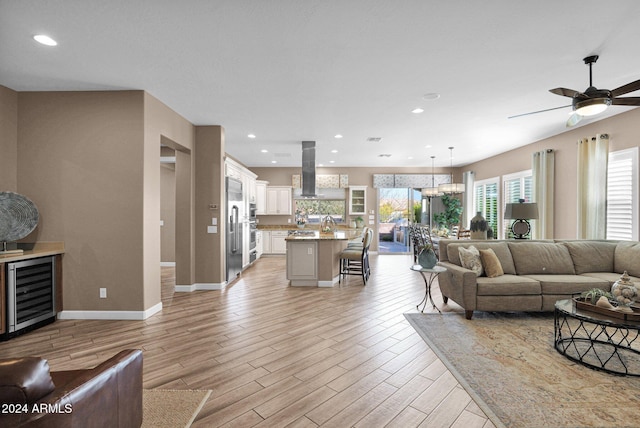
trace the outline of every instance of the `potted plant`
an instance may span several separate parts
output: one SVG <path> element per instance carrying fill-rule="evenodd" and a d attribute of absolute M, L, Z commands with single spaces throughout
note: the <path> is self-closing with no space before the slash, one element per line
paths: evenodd
<path fill-rule="evenodd" d="M 359 216 L 355 218 L 356 226 L 356 228 L 360 229 L 364 227 L 364 219 L 360 216 Z"/>
<path fill-rule="evenodd" d="M 437 264 L 438 260 L 432 245 L 428 243 L 418 246 L 417 250 L 418 258 L 417 256 L 418 262 L 423 268 L 430 269 L 434 267 Z"/>
<path fill-rule="evenodd" d="M 445 208 L 443 212 L 434 214 L 433 217 L 437 224 L 442 228 L 447 227 L 445 228 L 451 229 L 460 222 L 460 216 L 462 213 L 461 200 L 451 195 L 445 194 L 440 197 Z"/>
<path fill-rule="evenodd" d="M 603 296 L 608 299 L 612 299 L 612 294 L 599 288 L 594 288 L 584 292 L 580 295 L 585 301 L 589 301 L 591 304 L 595 305 L 598 300 Z"/>

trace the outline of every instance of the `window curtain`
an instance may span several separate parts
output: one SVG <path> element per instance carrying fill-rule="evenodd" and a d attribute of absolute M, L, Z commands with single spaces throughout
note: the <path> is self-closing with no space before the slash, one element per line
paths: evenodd
<path fill-rule="evenodd" d="M 474 209 L 474 171 L 467 171 L 463 173 L 463 182 L 465 191 L 463 197 L 463 214 L 461 223 L 465 229 L 470 227 L 470 220 L 475 216 Z"/>
<path fill-rule="evenodd" d="M 542 151 L 533 153 L 532 160 L 533 194 L 532 201 L 537 203 L 538 207 L 538 219 L 534 221 L 532 239 L 550 239 L 554 238 L 554 180 L 555 153 L 552 149 Z"/>
<path fill-rule="evenodd" d="M 609 145 L 609 136 L 605 134 L 599 134 L 590 139 L 584 138 L 578 142 L 577 193 L 577 239 L 606 239 L 606 209 L 607 187 L 607 172 Z"/>

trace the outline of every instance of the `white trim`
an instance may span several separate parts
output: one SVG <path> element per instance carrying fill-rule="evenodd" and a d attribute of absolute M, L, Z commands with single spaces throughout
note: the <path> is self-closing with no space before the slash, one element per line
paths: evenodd
<path fill-rule="evenodd" d="M 161 311 L 162 311 L 162 304 L 161 302 L 144 311 L 63 311 L 58 314 L 57 318 L 63 320 L 79 319 L 94 320 L 144 320 Z"/>
<path fill-rule="evenodd" d="M 176 162 L 176 157 L 174 156 L 161 156 L 160 159 L 160 163 L 163 164 L 175 164 Z"/>
<path fill-rule="evenodd" d="M 191 292 L 199 290 L 222 290 L 227 283 L 223 282 L 224 283 L 196 283 L 189 285 L 176 285 L 174 289 L 175 292 Z"/>
<path fill-rule="evenodd" d="M 341 275 L 339 275 L 335 277 L 330 281 L 318 281 L 318 282 L 317 286 L 320 288 L 328 288 L 332 287 L 337 283 L 339 282 L 340 276 Z"/>
<path fill-rule="evenodd" d="M 160 262 L 160 266 L 163 267 L 174 267 L 176 266 L 176 262 Z"/>

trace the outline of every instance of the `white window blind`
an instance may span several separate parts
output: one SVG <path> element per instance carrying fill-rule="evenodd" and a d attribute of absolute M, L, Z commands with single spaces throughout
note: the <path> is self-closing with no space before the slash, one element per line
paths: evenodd
<path fill-rule="evenodd" d="M 614 240 L 638 240 L 638 215 L 637 211 L 638 181 L 638 147 L 630 149 L 614 152 L 609 155 L 607 178 L 607 217 L 606 238 Z"/>
<path fill-rule="evenodd" d="M 474 187 L 474 201 L 476 209 L 475 210 L 476 212 L 480 211 L 496 235 L 498 230 L 498 217 L 499 213 L 498 211 L 499 191 L 498 178 L 494 178 L 492 179 L 484 180 L 475 182 Z"/>

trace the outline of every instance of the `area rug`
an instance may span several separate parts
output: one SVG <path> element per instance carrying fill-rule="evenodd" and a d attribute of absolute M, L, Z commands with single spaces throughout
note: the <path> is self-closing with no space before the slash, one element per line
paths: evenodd
<path fill-rule="evenodd" d="M 569 360 L 554 349 L 554 323 L 552 314 L 521 314 L 475 312 L 472 320 L 466 320 L 463 313 L 433 314 L 405 314 L 406 318 L 497 427 L 640 427 L 640 378 L 613 375 L 584 367 Z"/>
<path fill-rule="evenodd" d="M 211 390 L 181 390 L 145 389 L 143 392 L 143 420 L 142 427 L 147 428 L 173 428 L 190 427 L 211 393 Z"/>

